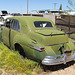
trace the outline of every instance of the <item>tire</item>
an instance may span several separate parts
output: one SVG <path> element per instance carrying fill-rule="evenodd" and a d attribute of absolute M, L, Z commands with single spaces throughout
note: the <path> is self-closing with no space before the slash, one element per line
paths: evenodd
<path fill-rule="evenodd" d="M 20 52 L 18 53 L 23 56 L 25 59 L 25 56 L 26 58 L 25 53 L 23 49 L 20 45 L 16 44 L 15 46 L 15 50 Z"/>

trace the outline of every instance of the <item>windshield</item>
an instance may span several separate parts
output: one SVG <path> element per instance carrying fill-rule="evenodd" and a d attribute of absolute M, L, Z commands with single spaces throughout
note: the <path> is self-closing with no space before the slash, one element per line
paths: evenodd
<path fill-rule="evenodd" d="M 38 27 L 36 28 L 41 27 L 53 27 L 51 22 L 45 21 L 35 21 L 34 23 L 35 27 Z"/>

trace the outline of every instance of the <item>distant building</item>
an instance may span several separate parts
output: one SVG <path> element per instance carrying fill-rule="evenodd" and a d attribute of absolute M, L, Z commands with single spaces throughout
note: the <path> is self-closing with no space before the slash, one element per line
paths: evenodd
<path fill-rule="evenodd" d="M 49 14 L 58 14 L 65 13 L 65 11 L 59 10 L 40 10 L 39 13 L 43 13 L 46 14 L 44 13 Z"/>
<path fill-rule="evenodd" d="M 67 12 L 68 15 L 75 15 L 75 12 Z"/>

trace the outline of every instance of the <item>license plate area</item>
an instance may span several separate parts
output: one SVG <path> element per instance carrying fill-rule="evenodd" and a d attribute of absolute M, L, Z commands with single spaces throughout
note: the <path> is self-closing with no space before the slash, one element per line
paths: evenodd
<path fill-rule="evenodd" d="M 65 50 L 64 53 L 68 56 L 70 56 L 72 52 L 72 50 Z"/>

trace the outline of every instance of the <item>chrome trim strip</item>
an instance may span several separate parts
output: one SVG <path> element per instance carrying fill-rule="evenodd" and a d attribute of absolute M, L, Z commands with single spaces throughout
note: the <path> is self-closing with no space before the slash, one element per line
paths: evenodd
<path fill-rule="evenodd" d="M 62 44 L 68 43 L 69 42 L 65 42 L 61 43 L 53 44 L 48 44 L 47 46 L 57 45 Z"/>
<path fill-rule="evenodd" d="M 47 56 L 42 60 L 42 64 L 45 65 L 52 65 L 65 64 L 70 61 L 74 60 L 75 62 L 75 52 L 74 50 L 73 55 L 68 56 L 65 54 L 53 56 Z M 55 57 L 56 57 L 56 58 L 55 59 Z"/>
<path fill-rule="evenodd" d="M 44 47 L 40 47 L 33 45 L 29 44 L 31 47 L 32 48 L 39 51 L 44 51 L 45 49 L 44 50 L 40 50 L 41 48 L 45 48 Z"/>

